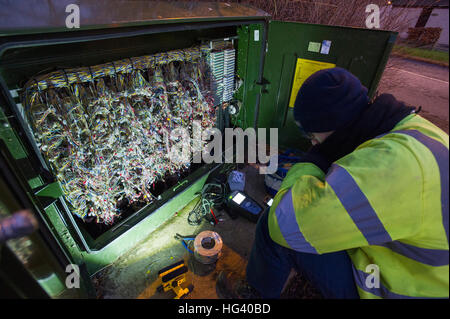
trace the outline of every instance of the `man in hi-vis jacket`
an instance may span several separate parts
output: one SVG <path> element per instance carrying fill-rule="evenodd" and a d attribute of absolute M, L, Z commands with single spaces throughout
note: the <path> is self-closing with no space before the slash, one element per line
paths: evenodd
<path fill-rule="evenodd" d="M 367 94 L 367 90 L 354 75 L 340 67 L 318 71 L 306 80 L 299 91 L 294 108 L 294 117 L 303 134 L 310 138 L 313 146 L 302 161 L 290 169 L 274 199 L 272 207 L 262 215 L 258 223 L 254 243 L 247 267 L 246 278 L 240 278 L 232 273 L 220 273 L 216 287 L 221 298 L 279 298 L 284 285 L 292 268 L 305 275 L 325 298 L 449 298 L 449 139 L 447 134 L 417 114 L 416 109 L 396 100 L 392 95 L 382 94 L 370 102 Z"/>

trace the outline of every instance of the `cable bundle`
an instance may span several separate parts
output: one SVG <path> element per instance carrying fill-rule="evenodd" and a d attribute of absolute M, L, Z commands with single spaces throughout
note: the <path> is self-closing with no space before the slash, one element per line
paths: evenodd
<path fill-rule="evenodd" d="M 200 194 L 200 198 L 188 216 L 188 223 L 191 225 L 199 225 L 203 218 L 211 220 L 215 217 L 212 214 L 212 209 L 216 207 L 221 207 L 225 200 L 227 192 L 226 185 L 219 183 L 208 183 L 204 185 Z"/>
<path fill-rule="evenodd" d="M 33 131 L 38 146 L 55 173 L 74 214 L 84 219 L 94 219 L 98 223 L 113 224 L 121 212 L 119 207 L 138 203 L 140 208 L 157 199 L 152 192 L 155 188 L 155 183 L 171 176 L 179 176 L 190 167 L 191 161 L 176 163 L 170 161 L 168 151 L 173 144 L 183 142 L 181 138 L 170 140 L 168 133 L 177 128 L 187 128 L 191 133 L 193 120 L 200 121 L 203 129 L 215 126 L 214 92 L 211 92 L 207 49 L 203 46 L 184 50 L 178 50 L 146 56 L 127 59 L 95 66 L 54 72 L 29 81 L 22 92 L 22 103 L 25 107 L 27 120 Z"/>

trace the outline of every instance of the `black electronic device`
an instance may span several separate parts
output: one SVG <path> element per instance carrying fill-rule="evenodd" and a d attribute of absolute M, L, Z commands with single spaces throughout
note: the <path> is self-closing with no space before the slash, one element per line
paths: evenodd
<path fill-rule="evenodd" d="M 261 214 L 265 209 L 260 205 L 252 198 L 244 192 L 235 190 L 228 195 L 226 203 L 227 203 L 227 207 L 231 215 L 239 215 L 253 222 L 257 222 Z"/>

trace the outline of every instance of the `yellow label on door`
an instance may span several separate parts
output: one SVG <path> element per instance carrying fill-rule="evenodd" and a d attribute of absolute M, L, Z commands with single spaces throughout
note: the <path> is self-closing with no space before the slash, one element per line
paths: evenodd
<path fill-rule="evenodd" d="M 289 107 L 294 107 L 295 100 L 298 92 L 302 85 L 308 77 L 318 71 L 324 69 L 333 68 L 337 65 L 330 63 L 322 62 L 311 60 L 299 58 L 297 60 L 295 74 L 290 98 Z"/>

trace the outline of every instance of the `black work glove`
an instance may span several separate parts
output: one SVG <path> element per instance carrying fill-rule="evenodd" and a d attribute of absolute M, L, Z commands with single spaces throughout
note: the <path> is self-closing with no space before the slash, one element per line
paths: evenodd
<path fill-rule="evenodd" d="M 320 144 L 310 148 L 310 149 L 307 153 L 303 155 L 301 161 L 299 162 L 307 162 L 315 164 L 318 167 L 324 172 L 326 173 L 333 162 L 328 159 L 321 152 Z"/>

